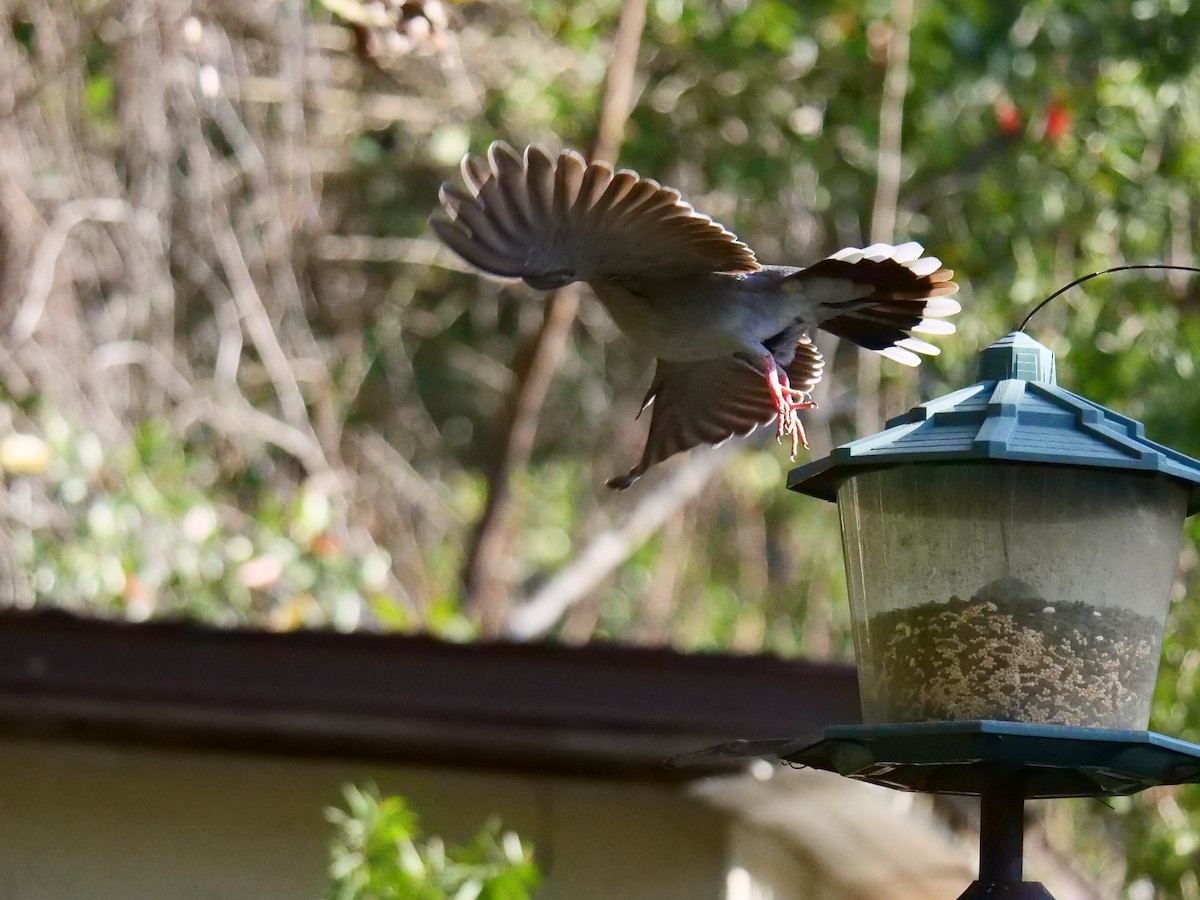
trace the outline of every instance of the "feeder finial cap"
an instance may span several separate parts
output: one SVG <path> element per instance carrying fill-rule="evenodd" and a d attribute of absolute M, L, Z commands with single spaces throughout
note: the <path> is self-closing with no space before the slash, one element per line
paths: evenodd
<path fill-rule="evenodd" d="M 1037 341 L 1022 332 L 1013 332 L 991 344 L 980 353 L 979 366 L 979 381 L 1001 381 L 1009 379 L 1018 379 L 1023 381 L 1056 384 L 1056 366 L 1053 352 Z"/>

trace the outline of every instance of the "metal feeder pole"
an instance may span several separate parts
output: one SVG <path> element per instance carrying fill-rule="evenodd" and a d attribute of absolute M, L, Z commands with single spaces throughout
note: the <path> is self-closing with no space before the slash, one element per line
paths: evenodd
<path fill-rule="evenodd" d="M 978 878 L 958 900 L 1053 900 L 1052 895 L 1039 883 L 1023 881 L 1023 850 L 1025 786 L 1021 769 L 1005 766 L 993 768 L 986 778 L 980 796 L 980 857 Z"/>

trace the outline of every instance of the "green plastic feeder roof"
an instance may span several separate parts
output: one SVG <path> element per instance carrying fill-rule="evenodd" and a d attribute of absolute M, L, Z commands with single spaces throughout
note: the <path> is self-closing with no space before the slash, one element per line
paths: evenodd
<path fill-rule="evenodd" d="M 1188 515 L 1200 511 L 1200 461 L 1144 438 L 1144 425 L 1057 386 L 1054 355 L 1049 349 L 1021 332 L 1011 333 L 981 352 L 978 383 L 915 407 L 907 413 L 889 420 L 884 431 L 837 447 L 830 455 L 791 471 L 788 488 L 834 502 L 839 483 L 861 470 L 914 463 L 995 460 L 1157 473 L 1185 483 L 1189 487 Z"/>

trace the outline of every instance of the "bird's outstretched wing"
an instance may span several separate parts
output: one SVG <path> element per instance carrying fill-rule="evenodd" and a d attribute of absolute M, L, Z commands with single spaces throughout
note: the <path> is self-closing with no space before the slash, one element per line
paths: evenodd
<path fill-rule="evenodd" d="M 773 421 L 777 414 L 761 371 L 731 355 L 698 363 L 683 363 L 660 360 L 643 408 L 651 407 L 651 422 L 646 444 L 640 462 L 625 476 L 611 479 L 606 483 L 617 490 L 629 487 L 651 467 L 675 454 L 703 444 L 717 445 L 734 436 L 745 435 Z M 824 363 L 820 352 L 808 337 L 802 337 L 797 345 L 794 359 L 785 368 L 791 386 L 806 393 L 811 391 L 821 379 Z"/>
<path fill-rule="evenodd" d="M 542 290 L 577 281 L 612 276 L 672 277 L 716 272 L 743 273 L 761 269 L 752 251 L 731 232 L 694 210 L 676 191 L 628 170 L 615 170 L 605 162 L 586 162 L 581 155 L 568 149 L 554 158 L 538 145 L 530 145 L 521 156 L 503 142 L 494 142 L 485 159 L 468 154 L 461 163 L 467 190 L 447 182 L 439 194 L 444 211 L 433 214 L 429 222 L 442 241 L 471 264 L 491 274 L 522 279 Z"/>

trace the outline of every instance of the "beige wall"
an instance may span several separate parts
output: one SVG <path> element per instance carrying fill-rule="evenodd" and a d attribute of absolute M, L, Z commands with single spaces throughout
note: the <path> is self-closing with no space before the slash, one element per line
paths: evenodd
<path fill-rule="evenodd" d="M 831 895 L 824 884 L 821 870 L 780 835 L 768 829 L 740 823 L 732 830 L 730 870 L 727 876 L 727 889 L 726 900 L 830 900 Z"/>
<path fill-rule="evenodd" d="M 547 884 L 541 896 L 558 900 L 716 900 L 724 896 L 727 834 L 726 816 L 674 788 L 647 784 L 519 777 L 257 757 L 31 741 L 0 741 L 0 900 L 303 900 L 323 895 L 329 828 L 321 812 L 340 800 L 340 785 L 351 780 L 374 779 L 383 789 L 400 791 L 411 799 L 428 829 L 453 840 L 467 838 L 493 813 L 534 843 Z"/>
<path fill-rule="evenodd" d="M 756 768 L 757 777 L 716 779 L 696 784 L 690 792 L 730 814 L 729 863 L 731 873 L 727 900 L 952 900 L 958 898 L 975 876 L 971 850 L 952 837 L 935 818 L 926 799 L 818 771 L 766 766 Z"/>

